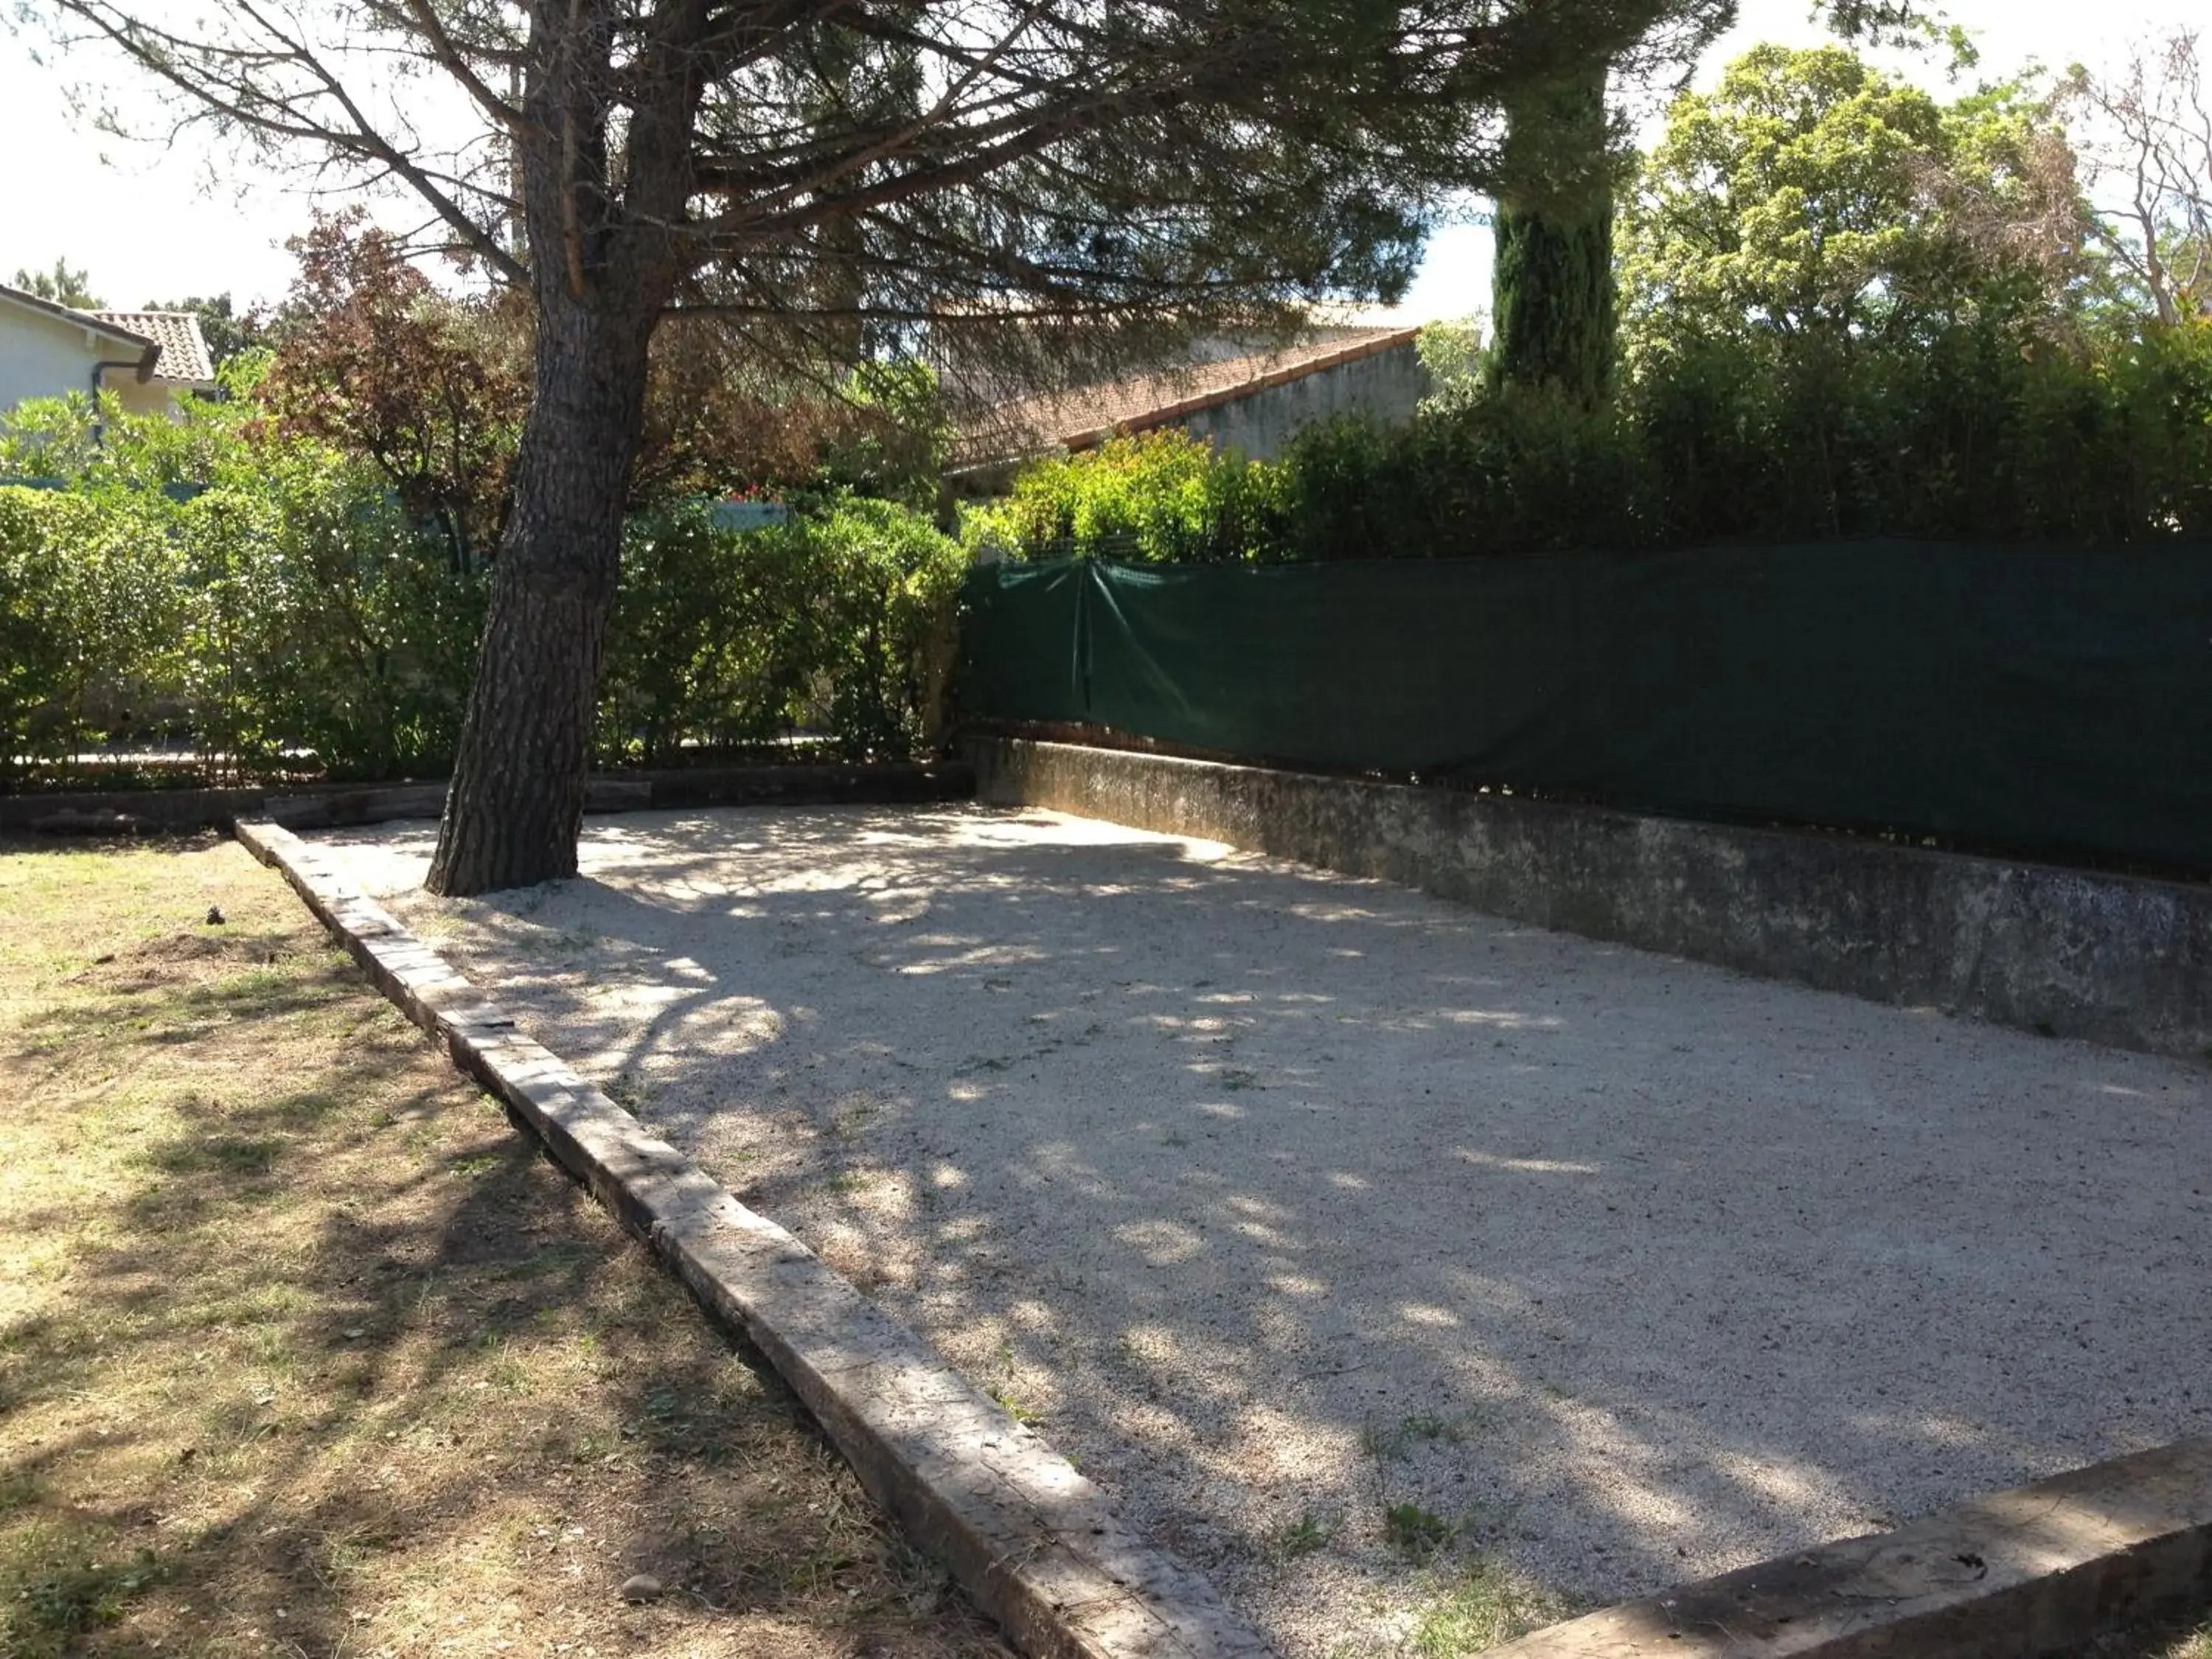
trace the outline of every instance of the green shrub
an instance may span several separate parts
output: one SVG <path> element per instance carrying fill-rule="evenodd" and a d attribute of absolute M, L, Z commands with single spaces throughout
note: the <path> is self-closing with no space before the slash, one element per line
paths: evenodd
<path fill-rule="evenodd" d="M 132 735 L 144 728 L 149 712 L 172 683 L 181 594 L 181 567 L 168 529 L 175 508 L 158 495 L 124 506 L 62 492 L 0 486 L 0 774 L 12 776 L 87 744 Z"/>
<path fill-rule="evenodd" d="M 1288 554 L 1303 560 L 1448 556 L 1474 553 L 1519 553 L 1595 545 L 1632 545 L 1644 538 L 1638 509 L 1649 495 L 1642 456 L 1615 410 L 1589 410 L 1557 390 L 1506 388 L 1490 392 L 1452 411 L 1423 416 L 1395 430 L 1350 418 L 1307 428 L 1294 440 L 1282 463 Z"/>
<path fill-rule="evenodd" d="M 2114 544 L 2171 536 L 2212 537 L 2212 319 L 2112 337 L 2052 329 L 1994 306 L 1893 341 L 1702 335 L 1686 328 L 1644 343 L 1616 397 L 1595 410 L 1544 389 L 1462 387 L 1400 427 L 1349 418 L 1306 428 L 1273 465 L 1224 460 L 1179 434 L 1115 441 L 1097 453 L 1042 460 L 1021 474 L 1006 501 L 969 511 L 963 540 L 1013 556 L 1095 556 L 1138 562 L 1445 557 L 1859 536 Z"/>
<path fill-rule="evenodd" d="M 269 776 L 308 770 L 360 780 L 442 769 L 457 747 L 488 596 L 487 574 L 458 568 L 439 530 L 412 520 L 381 477 L 317 441 L 275 433 L 245 405 L 200 404 L 175 423 L 103 411 L 101 441 L 92 441 L 92 407 L 82 398 L 29 405 L 0 427 L 0 464 L 58 477 L 65 489 L 0 489 L 0 766 L 18 782 L 64 776 L 71 754 L 122 738 L 190 738 L 210 775 Z M 830 493 L 781 528 L 742 535 L 715 530 L 706 502 L 670 504 L 631 522 L 608 648 L 599 727 L 604 756 L 665 762 L 687 743 L 741 745 L 806 726 L 827 731 L 849 755 L 910 753 L 934 732 L 951 657 L 962 553 L 921 514 L 887 502 Z"/>
<path fill-rule="evenodd" d="M 1223 454 L 1177 428 L 1109 440 L 1095 450 L 1042 459 L 1023 471 L 1005 501 L 970 510 L 963 526 L 963 540 L 972 550 L 992 547 L 1014 556 L 1109 556 L 1132 562 L 1249 562 L 1283 556 L 1282 482 L 1278 468 Z"/>
<path fill-rule="evenodd" d="M 840 495 L 813 503 L 783 526 L 741 533 L 715 530 L 707 503 L 675 503 L 635 519 L 629 526 L 602 693 L 599 738 L 603 755 L 665 763 L 687 741 L 719 744 L 760 742 L 805 725 L 827 730 L 848 755 L 910 754 L 933 734 L 953 647 L 952 629 L 963 556 L 923 515 L 893 503 Z"/>
<path fill-rule="evenodd" d="M 455 572 L 445 539 L 407 518 L 380 479 L 290 447 L 274 452 L 258 485 L 222 485 L 178 508 L 178 540 L 185 563 L 184 687 L 202 750 L 234 757 L 246 771 L 276 769 L 283 749 L 307 749 L 333 777 L 371 778 L 439 769 L 456 749 L 486 599 L 483 577 Z"/>

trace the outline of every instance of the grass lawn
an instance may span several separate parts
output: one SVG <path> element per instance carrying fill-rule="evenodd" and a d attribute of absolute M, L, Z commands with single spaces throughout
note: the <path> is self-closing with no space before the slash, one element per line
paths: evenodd
<path fill-rule="evenodd" d="M 904 1549 L 765 1365 L 718 1335 L 671 1281 L 362 981 L 275 876 L 214 839 L 115 850 L 0 848 L 0 1654 L 281 1655 L 312 1659 L 395 1655 L 745 1656 L 1002 1655 L 1007 1651 L 936 1567 Z M 657 1601 L 625 1604 L 620 1588 L 641 1572 L 665 1586 Z"/>

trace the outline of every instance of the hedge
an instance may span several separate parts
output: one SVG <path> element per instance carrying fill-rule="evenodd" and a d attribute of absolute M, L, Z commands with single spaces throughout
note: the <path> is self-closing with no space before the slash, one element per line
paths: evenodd
<path fill-rule="evenodd" d="M 444 538 L 411 524 L 380 483 L 323 450 L 272 443 L 253 483 L 225 477 L 188 501 L 110 477 L 82 477 L 67 491 L 0 486 L 0 775 L 17 787 L 70 781 L 87 750 L 189 740 L 210 777 L 303 774 L 356 780 L 436 772 L 450 763 L 474 666 L 489 576 L 455 570 Z M 949 666 L 961 554 L 922 517 L 889 504 L 831 496 L 774 532 L 717 532 L 704 505 L 672 505 L 634 520 L 625 538 L 624 579 L 611 633 L 599 733 L 603 762 L 665 761 L 688 744 L 763 741 L 807 726 L 854 756 L 910 751 L 931 732 Z"/>

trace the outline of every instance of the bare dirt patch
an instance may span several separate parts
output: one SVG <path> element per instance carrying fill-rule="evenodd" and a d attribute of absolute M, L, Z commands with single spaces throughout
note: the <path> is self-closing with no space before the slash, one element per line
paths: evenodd
<path fill-rule="evenodd" d="M 93 852 L 0 849 L 0 1083 L 12 1103 L 0 1120 L 0 1655 L 312 1656 L 507 1654 L 601 1656 L 1005 1656 L 1006 1650 L 937 1570 L 893 1535 L 771 1372 L 718 1337 L 678 1289 L 359 978 L 278 881 L 230 844 L 204 842 Z M 659 1596 L 626 1603 L 621 1589 L 646 1574 Z"/>

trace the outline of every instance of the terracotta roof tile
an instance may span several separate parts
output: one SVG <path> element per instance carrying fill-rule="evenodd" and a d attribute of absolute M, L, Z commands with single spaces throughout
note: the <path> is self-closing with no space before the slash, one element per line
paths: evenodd
<path fill-rule="evenodd" d="M 160 349 L 153 374 L 161 379 L 195 385 L 211 385 L 216 376 L 198 317 L 190 313 L 100 311 L 86 313 L 105 323 L 153 341 Z"/>

